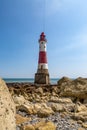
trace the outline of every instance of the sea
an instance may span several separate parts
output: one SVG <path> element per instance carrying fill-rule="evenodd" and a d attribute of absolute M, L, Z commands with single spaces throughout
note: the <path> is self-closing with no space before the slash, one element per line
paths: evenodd
<path fill-rule="evenodd" d="M 3 80 L 7 83 L 20 82 L 18 83 L 27 82 L 34 83 L 34 79 L 32 78 L 3 78 Z M 51 78 L 50 81 L 51 84 L 57 84 L 57 81 L 60 79 L 56 78 Z"/>

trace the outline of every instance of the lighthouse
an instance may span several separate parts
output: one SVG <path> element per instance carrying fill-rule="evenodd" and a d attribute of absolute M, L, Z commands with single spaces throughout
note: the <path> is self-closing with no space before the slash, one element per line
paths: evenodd
<path fill-rule="evenodd" d="M 37 73 L 35 75 L 35 81 L 34 82 L 38 84 L 49 84 L 50 82 L 49 78 L 48 65 L 47 58 L 46 45 L 47 41 L 45 37 L 46 37 L 43 31 L 40 36 L 39 43 L 39 53 L 38 66 Z"/>

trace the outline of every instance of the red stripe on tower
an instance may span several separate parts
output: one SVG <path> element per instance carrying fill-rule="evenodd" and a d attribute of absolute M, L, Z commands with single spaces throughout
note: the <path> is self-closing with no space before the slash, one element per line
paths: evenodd
<path fill-rule="evenodd" d="M 40 64 L 41 63 L 46 63 L 47 65 L 47 59 L 46 52 L 44 51 L 42 52 L 41 50 L 39 53 L 39 59 L 38 63 Z"/>

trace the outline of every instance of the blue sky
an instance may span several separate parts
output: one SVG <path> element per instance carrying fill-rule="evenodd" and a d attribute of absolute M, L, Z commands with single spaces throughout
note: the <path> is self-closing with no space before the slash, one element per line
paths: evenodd
<path fill-rule="evenodd" d="M 0 77 L 10 77 L 14 78 L 17 77 L 33 78 L 37 70 L 38 60 L 38 56 L 39 46 L 38 41 L 40 33 L 43 31 L 45 32 L 47 40 L 48 40 L 47 47 L 47 52 L 48 62 L 50 77 L 54 77 L 59 78 L 63 76 L 67 76 L 73 78 L 79 77 L 79 76 L 83 77 L 87 77 L 87 0 L 0 0 Z"/>

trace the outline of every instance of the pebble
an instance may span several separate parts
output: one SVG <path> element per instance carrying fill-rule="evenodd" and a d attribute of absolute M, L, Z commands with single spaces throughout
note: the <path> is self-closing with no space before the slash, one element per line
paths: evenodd
<path fill-rule="evenodd" d="M 58 113 L 53 114 L 55 115 L 51 115 L 48 117 L 43 119 L 46 121 L 46 122 L 49 121 L 53 122 L 56 126 L 56 130 L 78 130 L 78 129 L 81 125 L 76 122 L 74 123 L 69 122 L 69 119 L 72 119 L 68 116 L 64 116 L 66 117 L 62 118 L 60 113 L 56 112 Z M 21 125 L 35 124 L 41 121 L 42 119 L 40 118 L 36 115 L 27 115 L 32 118 L 32 121 L 29 121 L 22 124 Z M 26 117 L 26 114 L 23 113 L 19 111 L 19 112 L 16 113 L 20 114 L 21 114 L 21 115 Z M 20 128 L 21 127 L 17 126 L 16 130 L 20 130 Z"/>

